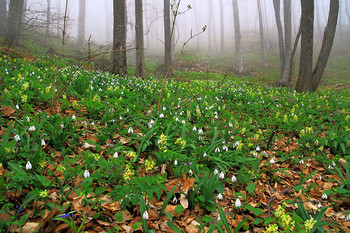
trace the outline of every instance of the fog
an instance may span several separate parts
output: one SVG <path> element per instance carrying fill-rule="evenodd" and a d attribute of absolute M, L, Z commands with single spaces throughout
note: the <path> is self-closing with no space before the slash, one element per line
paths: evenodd
<path fill-rule="evenodd" d="M 185 41 L 193 34 L 201 32 L 203 27 L 207 26 L 207 30 L 190 41 L 185 49 L 193 49 L 212 54 L 220 54 L 220 49 L 221 32 L 220 25 L 220 17 L 223 13 L 224 25 L 224 34 L 225 51 L 232 51 L 234 46 L 234 32 L 232 0 L 222 0 L 223 4 L 223 12 L 220 11 L 220 7 L 219 0 L 181 0 L 180 11 L 184 13 L 177 15 L 174 39 L 176 43 L 176 50 L 180 49 Z M 113 23 L 113 0 L 86 0 L 86 29 L 85 38 L 99 44 L 110 44 L 112 41 Z M 146 52 L 151 53 L 161 52 L 163 48 L 163 0 L 146 0 L 144 3 L 144 21 L 145 43 Z M 256 0 L 238 0 L 242 36 L 242 40 L 249 48 L 249 43 L 255 44 L 259 42 L 259 26 Z M 270 48 L 277 46 L 277 35 L 276 24 L 272 0 L 265 0 L 260 2 L 262 3 L 262 8 L 266 39 Z M 328 15 L 329 0 L 317 0 L 315 8 L 315 37 L 322 36 L 325 25 L 327 21 Z M 68 6 L 67 35 L 72 39 L 76 38 L 77 34 L 79 7 L 79 0 L 68 0 Z M 51 25 L 51 29 L 52 33 L 60 34 L 63 26 L 63 17 L 65 10 L 65 0 L 51 0 L 51 14 L 59 20 L 59 25 Z M 127 20 L 128 24 L 127 31 L 127 40 L 128 46 L 133 47 L 134 41 L 134 0 L 127 0 Z M 293 36 L 297 31 L 299 26 L 300 14 L 300 1 L 293 0 L 292 3 L 292 20 Z M 30 17 L 30 12 L 40 11 L 44 12 L 47 8 L 47 1 L 27 0 L 28 13 L 27 17 Z M 344 10 L 343 1 L 341 1 L 340 24 L 349 27 L 349 22 L 345 15 Z M 281 18 L 283 24 L 283 4 L 281 4 Z M 43 13 L 42 17 L 44 21 L 46 16 Z M 192 9 L 188 9 L 189 4 Z"/>

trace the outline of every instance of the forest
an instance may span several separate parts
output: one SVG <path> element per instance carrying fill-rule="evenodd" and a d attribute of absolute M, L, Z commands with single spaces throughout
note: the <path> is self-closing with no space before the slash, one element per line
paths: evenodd
<path fill-rule="evenodd" d="M 67 232 L 71 233 L 154 232 L 224 233 L 249 232 L 266 233 L 289 232 L 350 232 L 350 0 L 80 0 L 0 0 L 0 232 Z"/>

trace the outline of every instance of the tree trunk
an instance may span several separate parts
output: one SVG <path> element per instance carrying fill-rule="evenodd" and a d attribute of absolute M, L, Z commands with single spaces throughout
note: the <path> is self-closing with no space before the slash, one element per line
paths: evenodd
<path fill-rule="evenodd" d="M 170 0 L 164 0 L 164 41 L 165 47 L 164 45 L 165 50 L 164 57 L 164 76 L 166 76 L 170 68 L 171 64 L 171 38 L 170 17 Z"/>
<path fill-rule="evenodd" d="M 213 27 L 214 27 L 212 19 L 213 15 L 213 2 L 212 0 L 208 0 L 208 55 L 212 55 L 213 51 L 212 44 L 213 46 L 213 36 L 215 32 L 213 32 Z"/>
<path fill-rule="evenodd" d="M 317 32 L 315 34 L 317 38 L 321 38 L 322 37 L 322 33 L 320 17 L 320 8 L 319 6 L 320 2 L 316 0 L 315 3 L 315 17 L 316 15 L 315 19 L 316 21 L 315 25 L 317 26 Z"/>
<path fill-rule="evenodd" d="M 264 31 L 264 27 L 262 14 L 261 5 L 261 0 L 257 0 L 258 15 L 259 21 L 260 40 L 261 49 L 262 61 L 262 66 L 263 68 L 267 68 L 268 67 L 267 62 L 267 56 L 266 41 Z"/>
<path fill-rule="evenodd" d="M 145 73 L 144 52 L 144 44 L 143 23 L 143 0 L 135 0 L 135 18 L 136 44 L 136 68 L 135 75 L 140 77 L 144 79 L 145 77 Z"/>
<path fill-rule="evenodd" d="M 334 40 L 337 24 L 339 12 L 339 0 L 330 0 L 330 5 L 328 21 L 324 33 L 322 45 L 318 59 L 316 65 L 312 74 L 312 86 L 310 90 L 307 91 L 316 91 L 325 70 L 328 60 L 330 54 L 333 46 Z"/>
<path fill-rule="evenodd" d="M 345 11 L 348 19 L 349 27 L 350 25 L 350 15 L 349 2 L 350 0 L 345 0 Z"/>
<path fill-rule="evenodd" d="M 283 70 L 281 70 L 281 74 L 280 83 L 284 85 L 288 85 L 288 79 L 290 70 L 290 66 L 292 47 L 292 28 L 291 7 L 291 0 L 284 0 L 284 30 L 285 34 L 284 39 L 285 39 L 284 44 L 284 57 L 283 62 L 284 62 L 283 66 Z"/>
<path fill-rule="evenodd" d="M 50 34 L 51 18 L 51 0 L 47 0 L 47 10 L 46 15 L 47 13 L 46 26 L 46 35 L 45 42 L 47 48 L 48 46 L 48 44 L 50 40 Z"/>
<path fill-rule="evenodd" d="M 6 13 L 7 7 L 6 0 L 0 0 L 0 34 L 3 35 L 5 34 L 6 28 Z"/>
<path fill-rule="evenodd" d="M 242 48 L 241 41 L 240 22 L 239 11 L 238 4 L 238 0 L 233 0 L 232 4 L 233 8 L 234 23 L 235 33 L 235 52 L 236 72 L 238 73 L 242 73 L 243 71 L 243 65 Z"/>
<path fill-rule="evenodd" d="M 81 52 L 85 51 L 84 50 L 85 38 L 85 25 L 86 7 L 86 0 L 79 0 L 79 7 L 78 26 L 78 30 L 77 45 L 77 49 Z"/>
<path fill-rule="evenodd" d="M 223 0 L 219 0 L 220 14 L 220 40 L 221 56 L 225 56 L 225 34 L 224 19 L 224 15 Z"/>
<path fill-rule="evenodd" d="M 113 28 L 113 37 L 112 66 L 112 72 L 117 75 L 123 76 L 127 75 L 127 68 L 126 45 L 126 7 L 125 0 L 113 0 L 114 27 Z"/>
<path fill-rule="evenodd" d="M 301 48 L 300 57 L 299 74 L 296 86 L 296 92 L 307 92 L 311 90 L 313 85 L 312 84 L 312 76 L 313 54 L 313 46 L 314 24 L 314 0 L 301 0 L 301 7 L 302 11 L 301 20 Z"/>
<path fill-rule="evenodd" d="M 21 45 L 21 35 L 20 37 L 21 32 L 22 20 L 23 16 L 24 0 L 11 0 L 10 2 L 9 13 L 7 21 L 7 32 L 5 36 L 5 43 L 9 45 L 13 44 L 16 45 Z"/>
<path fill-rule="evenodd" d="M 284 69 L 284 63 L 285 65 L 284 58 L 285 60 L 284 47 L 283 30 L 281 21 L 280 12 L 280 0 L 273 0 L 273 2 L 275 13 L 275 17 L 278 33 L 279 48 L 280 60 L 280 78 L 282 78 L 282 74 Z"/>

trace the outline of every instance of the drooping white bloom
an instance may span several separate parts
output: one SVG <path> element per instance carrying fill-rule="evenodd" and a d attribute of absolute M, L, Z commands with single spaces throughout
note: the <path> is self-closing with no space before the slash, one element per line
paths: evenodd
<path fill-rule="evenodd" d="M 199 129 L 198 131 L 198 135 L 199 133 L 200 135 L 203 134 L 203 129 Z"/>
<path fill-rule="evenodd" d="M 179 121 L 178 117 L 176 117 L 175 120 L 177 123 Z"/>
<path fill-rule="evenodd" d="M 159 116 L 159 118 L 164 118 L 164 114 L 162 112 Z"/>
<path fill-rule="evenodd" d="M 36 129 L 34 125 L 33 125 L 29 127 L 28 131 L 35 131 Z"/>
<path fill-rule="evenodd" d="M 174 162 L 175 167 L 178 163 L 178 161 L 176 159 Z"/>
<path fill-rule="evenodd" d="M 27 122 L 30 122 L 30 119 L 27 115 L 26 118 Z"/>
<path fill-rule="evenodd" d="M 233 148 L 235 148 L 239 146 L 239 142 L 237 141 L 233 144 Z"/>
<path fill-rule="evenodd" d="M 177 196 L 174 196 L 173 201 L 175 203 L 179 202 L 177 201 L 179 200 L 175 197 Z"/>
<path fill-rule="evenodd" d="M 185 120 L 182 120 L 182 124 L 186 124 Z"/>
<path fill-rule="evenodd" d="M 321 208 L 322 206 L 321 202 L 318 203 L 318 208 Z"/>
<path fill-rule="evenodd" d="M 214 175 L 217 175 L 219 172 L 216 168 L 214 171 Z"/>
<path fill-rule="evenodd" d="M 221 219 L 220 214 L 217 219 L 217 221 L 220 221 Z"/>
<path fill-rule="evenodd" d="M 272 158 L 270 161 L 271 164 L 275 164 L 276 163 L 274 159 Z"/>
<path fill-rule="evenodd" d="M 119 120 L 122 120 L 123 119 L 121 115 L 119 118 Z"/>
<path fill-rule="evenodd" d="M 135 131 L 131 128 L 133 127 L 129 127 L 128 132 L 129 134 L 133 134 L 134 132 Z"/>
<path fill-rule="evenodd" d="M 204 151 L 203 157 L 206 157 L 207 155 L 206 151 L 205 153 Z"/>
<path fill-rule="evenodd" d="M 224 147 L 223 145 L 223 150 L 226 151 L 228 151 L 228 147 L 225 145 Z"/>
<path fill-rule="evenodd" d="M 19 110 L 19 105 L 16 105 L 16 109 Z"/>
<path fill-rule="evenodd" d="M 299 161 L 300 164 L 304 164 L 304 160 L 303 159 Z"/>
<path fill-rule="evenodd" d="M 217 199 L 222 200 L 223 199 L 223 195 L 220 193 L 217 195 Z"/>
<path fill-rule="evenodd" d="M 166 107 L 164 105 L 163 110 L 164 111 L 166 111 Z"/>
<path fill-rule="evenodd" d="M 350 214 L 346 216 L 345 221 L 350 221 Z"/>
<path fill-rule="evenodd" d="M 64 128 L 64 124 L 62 124 L 60 126 L 62 130 Z"/>
<path fill-rule="evenodd" d="M 192 129 L 192 131 L 197 131 L 197 128 L 194 126 Z"/>
<path fill-rule="evenodd" d="M 72 120 L 76 120 L 76 115 L 74 113 L 72 116 Z"/>
<path fill-rule="evenodd" d="M 14 140 L 18 142 L 19 140 L 20 142 L 20 138 L 18 134 L 14 136 Z"/>
<path fill-rule="evenodd" d="M 90 177 L 90 174 L 88 170 L 85 170 L 84 175 L 85 178 Z"/>
<path fill-rule="evenodd" d="M 323 193 L 322 195 L 322 199 L 328 199 L 328 197 L 326 193 Z"/>
<path fill-rule="evenodd" d="M 45 140 L 43 138 L 41 141 L 41 146 L 45 146 L 46 144 Z"/>
<path fill-rule="evenodd" d="M 155 123 L 153 119 L 149 122 L 148 126 L 150 130 L 152 128 L 154 123 Z"/>
<path fill-rule="evenodd" d="M 241 203 L 240 199 L 237 198 L 235 202 L 235 206 L 236 208 L 240 208 L 242 204 Z"/>
<path fill-rule="evenodd" d="M 236 182 L 237 180 L 236 176 L 234 174 L 231 179 L 232 182 Z"/>
<path fill-rule="evenodd" d="M 256 149 L 257 152 L 260 152 L 261 149 L 260 146 L 257 146 Z"/>
<path fill-rule="evenodd" d="M 230 121 L 229 123 L 229 127 L 233 127 L 233 125 Z"/>
<path fill-rule="evenodd" d="M 215 150 L 215 152 L 220 152 L 220 149 L 217 147 Z"/>
<path fill-rule="evenodd" d="M 26 164 L 26 170 L 28 170 L 32 169 L 32 165 L 29 160 Z"/>
<path fill-rule="evenodd" d="M 143 219 L 147 220 L 149 217 L 148 212 L 146 211 L 144 212 L 142 218 L 143 216 Z"/>
<path fill-rule="evenodd" d="M 119 154 L 118 156 L 118 152 L 115 152 L 113 156 L 113 158 L 118 158 Z"/>
<path fill-rule="evenodd" d="M 254 150 L 253 154 L 256 159 L 258 157 L 258 153 L 255 151 Z"/>
<path fill-rule="evenodd" d="M 223 172 L 220 172 L 219 177 L 221 179 L 223 179 L 225 176 Z"/>
<path fill-rule="evenodd" d="M 189 173 L 190 176 L 192 176 L 193 172 L 191 169 L 190 169 L 188 173 Z"/>

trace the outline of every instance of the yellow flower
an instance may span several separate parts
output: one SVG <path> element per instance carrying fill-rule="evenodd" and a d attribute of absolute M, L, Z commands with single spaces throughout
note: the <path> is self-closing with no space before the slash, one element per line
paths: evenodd
<path fill-rule="evenodd" d="M 181 150 L 185 148 L 186 144 L 186 141 L 184 140 L 181 139 L 183 138 L 178 138 L 175 142 L 175 144 L 179 144 L 181 146 Z"/>
<path fill-rule="evenodd" d="M 168 151 L 166 149 L 167 137 L 168 136 L 166 136 L 162 133 L 160 137 L 159 144 L 160 142 L 160 149 L 164 151 L 164 152 Z"/>
<path fill-rule="evenodd" d="M 279 218 L 280 217 L 285 214 L 285 210 L 283 206 L 279 205 L 275 213 L 275 216 Z"/>
<path fill-rule="evenodd" d="M 156 163 L 152 160 L 149 159 L 145 161 L 146 172 L 148 172 L 152 170 Z"/>
<path fill-rule="evenodd" d="M 58 168 L 57 166 L 57 171 L 62 172 L 63 172 L 67 169 L 63 166 L 59 166 Z"/>
<path fill-rule="evenodd" d="M 283 120 L 286 124 L 288 121 L 288 116 L 286 115 L 284 115 L 284 118 Z"/>
<path fill-rule="evenodd" d="M 44 198 L 48 196 L 48 191 L 46 190 L 42 191 L 40 191 L 39 196 Z"/>
<path fill-rule="evenodd" d="M 126 181 L 130 181 L 132 176 L 133 176 L 134 172 L 132 168 L 132 165 L 130 164 L 129 163 L 126 167 L 125 172 L 123 176 L 125 180 Z"/>
<path fill-rule="evenodd" d="M 314 217 L 309 218 L 311 219 L 306 220 L 304 224 L 305 225 L 305 229 L 308 233 L 309 232 L 313 229 L 314 225 L 317 221 L 312 218 Z"/>
<path fill-rule="evenodd" d="M 273 225 L 269 225 L 264 232 L 265 233 L 275 233 L 279 232 L 278 229 L 278 225 L 276 224 L 271 224 Z"/>
<path fill-rule="evenodd" d="M 22 95 L 21 97 L 21 101 L 22 103 L 26 103 L 27 101 L 27 95 Z"/>
<path fill-rule="evenodd" d="M 134 159 L 132 158 L 136 157 L 136 152 L 130 151 L 125 155 L 130 159 Z"/>
<path fill-rule="evenodd" d="M 93 98 L 94 103 L 95 102 L 99 102 L 100 101 L 100 97 L 97 95 L 96 94 Z"/>
<path fill-rule="evenodd" d="M 22 86 L 25 91 L 29 86 L 29 83 L 27 82 L 25 82 Z"/>
<path fill-rule="evenodd" d="M 51 92 L 50 91 L 51 86 L 47 86 L 49 87 L 46 87 L 45 92 L 47 93 Z"/>

